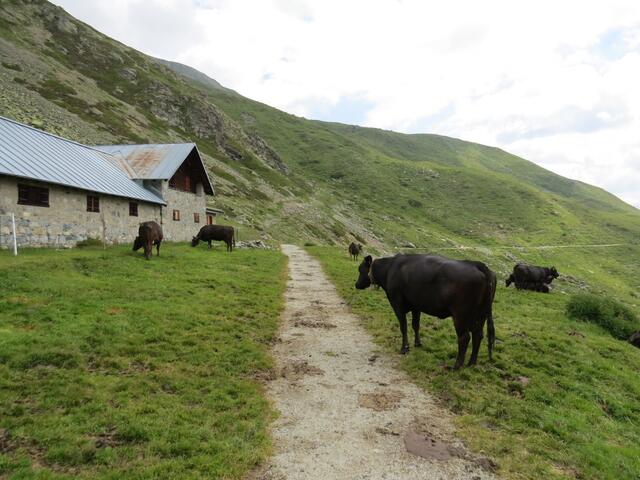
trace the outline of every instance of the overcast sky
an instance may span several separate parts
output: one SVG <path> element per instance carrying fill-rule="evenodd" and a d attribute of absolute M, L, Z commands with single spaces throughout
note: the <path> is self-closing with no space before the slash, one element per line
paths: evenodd
<path fill-rule="evenodd" d="M 407 133 L 436 133 L 500 147 L 560 174 L 602 187 L 640 208 L 640 3 L 636 0 L 434 1 L 398 0 L 54 0 L 73 15 L 114 38 L 147 54 L 191 65 L 243 95 L 295 114 L 311 118 L 384 128 Z"/>

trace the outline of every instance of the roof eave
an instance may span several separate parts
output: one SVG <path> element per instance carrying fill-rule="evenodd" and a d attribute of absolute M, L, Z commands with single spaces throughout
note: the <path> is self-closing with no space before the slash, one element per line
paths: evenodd
<path fill-rule="evenodd" d="M 84 188 L 80 186 L 49 180 L 36 178 L 17 174 L 0 172 L 0 176 L 5 176 L 37 182 L 45 183 L 62 187 L 68 188 L 105 195 L 133 200 L 166 206 L 168 204 L 163 200 L 149 192 L 152 195 L 157 199 L 153 200 L 144 198 L 121 195 L 110 192 L 103 191 L 92 189 Z"/>

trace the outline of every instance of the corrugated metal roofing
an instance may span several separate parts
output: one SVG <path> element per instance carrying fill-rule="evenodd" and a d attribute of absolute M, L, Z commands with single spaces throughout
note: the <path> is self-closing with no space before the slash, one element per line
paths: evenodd
<path fill-rule="evenodd" d="M 116 166 L 117 160 L 107 153 L 36 129 L 0 116 L 0 174 L 31 179 L 117 196 L 159 204 L 166 204 L 163 200 L 133 181 L 120 169 Z"/>
<path fill-rule="evenodd" d="M 194 143 L 186 143 L 182 144 L 157 144 L 135 145 L 101 145 L 95 146 L 95 148 L 114 155 L 119 154 L 123 156 L 136 173 L 136 178 L 147 179 L 170 179 L 186 158 L 195 147 Z"/>
<path fill-rule="evenodd" d="M 127 163 L 136 172 L 133 178 L 144 179 L 158 179 L 167 180 L 171 178 L 193 150 L 198 148 L 194 143 L 182 143 L 180 144 L 153 144 L 131 145 L 103 145 L 95 146 L 95 148 L 113 155 L 120 155 L 125 158 Z M 204 167 L 204 171 L 207 178 L 209 190 L 213 193 L 213 187 L 206 171 Z"/>

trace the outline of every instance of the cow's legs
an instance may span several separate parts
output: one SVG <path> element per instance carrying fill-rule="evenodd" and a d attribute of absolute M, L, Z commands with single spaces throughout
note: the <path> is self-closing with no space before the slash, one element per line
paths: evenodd
<path fill-rule="evenodd" d="M 395 313 L 398 319 L 401 332 L 402 336 L 402 346 L 400 352 L 402 354 L 408 353 L 409 349 L 407 330 L 407 325 L 406 312 L 399 307 L 392 304 Z"/>
<path fill-rule="evenodd" d="M 458 342 L 458 352 L 455 364 L 453 369 L 458 369 L 463 366 L 466 353 L 469 342 L 471 336 L 469 332 L 467 320 L 464 316 L 454 314 L 454 324 L 457 336 Z"/>
<path fill-rule="evenodd" d="M 162 243 L 159 241 L 156 242 L 157 256 L 159 256 L 160 244 Z"/>
<path fill-rule="evenodd" d="M 481 322 L 481 325 L 472 332 L 472 351 L 471 356 L 468 363 L 468 366 L 475 365 L 477 361 L 478 354 L 481 342 L 483 338 L 483 334 L 484 322 Z"/>
<path fill-rule="evenodd" d="M 208 249 L 211 249 L 212 248 L 212 244 L 211 240 L 208 240 Z"/>
<path fill-rule="evenodd" d="M 420 317 L 421 313 L 420 310 L 412 310 L 412 326 L 414 333 L 414 347 L 418 347 L 422 345 L 421 343 L 419 330 L 420 326 Z"/>
<path fill-rule="evenodd" d="M 150 259 L 152 252 L 152 244 L 151 240 L 147 240 L 145 244 L 144 249 L 145 259 L 150 260 Z"/>

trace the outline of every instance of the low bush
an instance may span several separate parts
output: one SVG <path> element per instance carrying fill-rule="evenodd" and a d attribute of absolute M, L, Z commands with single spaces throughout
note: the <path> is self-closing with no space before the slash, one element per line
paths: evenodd
<path fill-rule="evenodd" d="M 619 339 L 626 340 L 632 333 L 640 328 L 638 320 L 633 312 L 626 306 L 610 298 L 605 298 L 590 294 L 574 294 L 570 299 L 566 308 L 567 315 L 571 318 L 597 324 L 606 330 L 613 336 Z"/>

